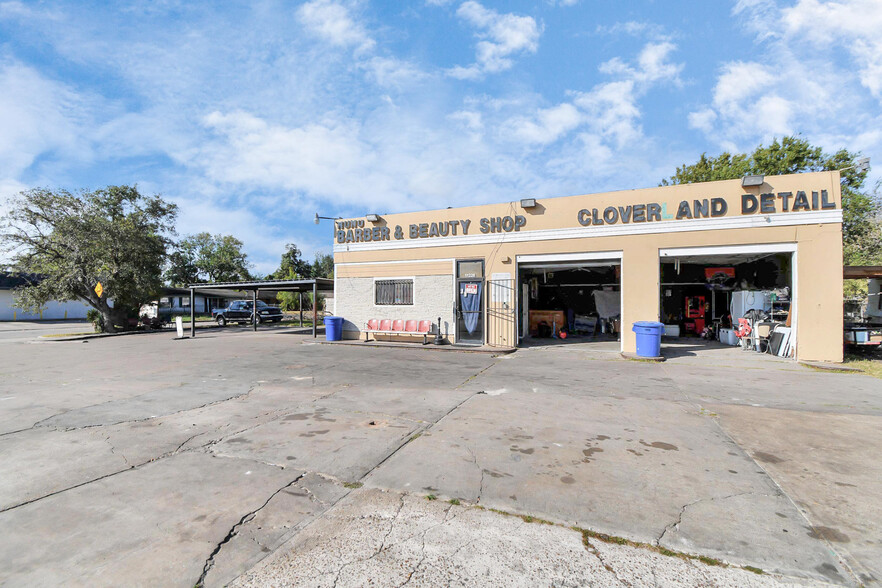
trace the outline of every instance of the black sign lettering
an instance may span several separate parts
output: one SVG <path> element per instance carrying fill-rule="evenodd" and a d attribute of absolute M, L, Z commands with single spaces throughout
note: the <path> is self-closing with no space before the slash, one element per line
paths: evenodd
<path fill-rule="evenodd" d="M 646 213 L 646 205 L 642 204 L 638 204 L 633 206 L 633 222 L 645 222 L 646 220 L 645 211 Z"/>
<path fill-rule="evenodd" d="M 753 195 L 749 194 L 742 194 L 742 214 L 752 214 L 756 212 L 758 208 L 759 203 L 757 197 Z"/>
<path fill-rule="evenodd" d="M 692 219 L 693 218 L 689 203 L 688 201 L 681 201 L 678 207 L 678 210 L 676 214 L 676 219 L 680 220 L 684 218 Z"/>
<path fill-rule="evenodd" d="M 793 203 L 792 210 L 794 212 L 801 210 L 810 210 L 810 205 L 806 193 L 803 191 L 798 191 Z"/>

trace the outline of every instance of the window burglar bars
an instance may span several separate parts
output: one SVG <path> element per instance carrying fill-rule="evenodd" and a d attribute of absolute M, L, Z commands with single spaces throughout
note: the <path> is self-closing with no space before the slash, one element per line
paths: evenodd
<path fill-rule="evenodd" d="M 413 305 L 413 280 L 379 280 L 375 282 L 375 305 Z"/>

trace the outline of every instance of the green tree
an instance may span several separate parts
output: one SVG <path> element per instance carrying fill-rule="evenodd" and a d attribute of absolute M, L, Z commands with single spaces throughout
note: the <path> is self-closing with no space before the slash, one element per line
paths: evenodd
<path fill-rule="evenodd" d="M 231 282 L 251 280 L 246 253 L 242 250 L 244 246 L 243 242 L 230 235 L 212 235 L 206 231 L 195 235 L 190 235 L 180 240 L 169 257 L 169 261 L 165 274 L 165 279 L 169 284 L 181 287 L 200 282 Z"/>
<path fill-rule="evenodd" d="M 282 255 L 279 269 L 272 275 L 274 279 L 307 279 L 312 277 L 312 269 L 310 264 L 302 258 L 302 252 L 294 243 L 288 243 Z"/>
<path fill-rule="evenodd" d="M 814 171 L 841 170 L 841 180 L 843 223 L 843 256 L 846 265 L 868 265 L 882 262 L 882 234 L 880 230 L 879 215 L 882 208 L 878 185 L 871 194 L 864 188 L 867 172 L 858 172 L 854 167 L 859 154 L 842 149 L 832 154 L 825 153 L 821 148 L 810 145 L 808 141 L 799 137 L 785 136 L 779 142 L 776 138 L 769 146 L 760 145 L 750 154 L 732 154 L 725 152 L 718 156 L 710 158 L 704 153 L 695 164 L 679 166 L 672 177 L 662 180 L 661 185 L 670 185 L 740 178 L 746 174 L 778 175 Z"/>
<path fill-rule="evenodd" d="M 334 259 L 332 254 L 321 253 L 317 253 L 314 261 L 312 265 L 312 276 L 322 278 L 334 278 Z"/>
<path fill-rule="evenodd" d="M 11 254 L 11 270 L 37 276 L 38 280 L 16 291 L 16 306 L 35 313 L 51 300 L 67 301 L 81 300 L 100 312 L 106 330 L 113 332 L 120 326 L 125 326 L 129 316 L 136 316 L 141 305 L 154 297 L 160 291 L 162 268 L 174 230 L 177 207 L 158 196 L 144 196 L 133 186 L 109 186 L 97 191 L 72 193 L 65 190 L 35 189 L 22 192 L 11 200 L 9 210 L 0 223 L 0 241 Z M 95 290 L 99 282 L 104 287 L 100 296 Z"/>

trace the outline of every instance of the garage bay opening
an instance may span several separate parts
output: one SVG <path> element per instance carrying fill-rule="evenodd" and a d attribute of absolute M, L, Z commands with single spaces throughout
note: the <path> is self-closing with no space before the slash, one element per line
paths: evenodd
<path fill-rule="evenodd" d="M 621 315 L 621 258 L 593 258 L 577 254 L 518 256 L 518 300 L 519 306 L 518 333 L 521 346 L 554 345 L 579 343 L 588 344 L 597 350 L 620 351 Z"/>
<path fill-rule="evenodd" d="M 743 349 L 785 357 L 795 357 L 795 298 L 793 289 L 795 265 L 795 254 L 788 245 L 778 246 L 737 246 L 716 248 L 665 250 L 660 251 L 660 317 L 665 326 L 665 341 L 695 344 L 701 343 L 739 346 Z"/>

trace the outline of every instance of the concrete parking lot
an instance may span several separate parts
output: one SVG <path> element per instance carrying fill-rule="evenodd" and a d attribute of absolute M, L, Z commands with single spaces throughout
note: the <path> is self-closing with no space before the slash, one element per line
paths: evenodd
<path fill-rule="evenodd" d="M 545 562 L 506 582 L 511 585 L 631 584 L 660 584 L 758 585 L 773 579 L 737 569 L 716 570 L 649 551 L 589 541 L 568 528 L 573 526 L 761 570 L 808 583 L 875 584 L 882 576 L 882 467 L 876 454 L 882 445 L 882 381 L 865 375 L 822 372 L 787 361 L 720 347 L 678 346 L 664 364 L 638 363 L 580 344 L 499 355 L 323 345 L 292 329 L 270 328 L 257 333 L 235 328 L 207 332 L 192 340 L 176 341 L 167 333 L 62 342 L 23 338 L 5 343 L 0 387 L 0 584 L 13 586 L 70 584 L 111 585 L 278 584 L 361 585 L 366 573 L 380 585 L 436 585 L 442 569 L 460 585 L 487 583 L 510 560 Z M 532 525 L 472 505 L 545 519 L 564 526 Z"/>

